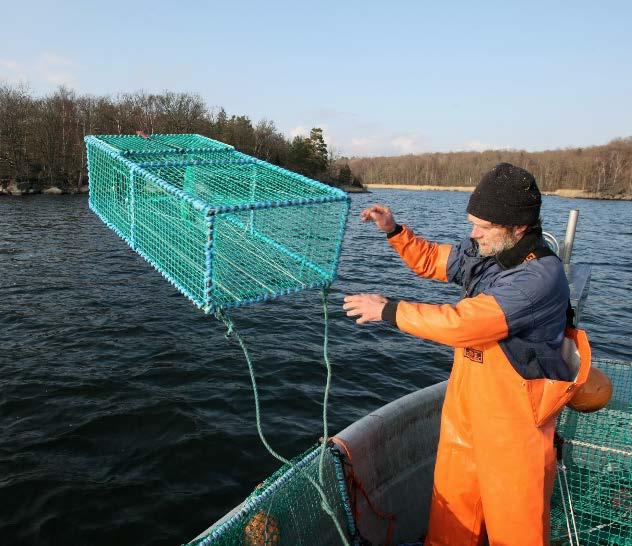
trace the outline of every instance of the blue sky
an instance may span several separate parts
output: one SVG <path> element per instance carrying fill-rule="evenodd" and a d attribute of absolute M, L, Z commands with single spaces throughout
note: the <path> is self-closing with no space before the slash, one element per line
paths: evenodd
<path fill-rule="evenodd" d="M 121 1 L 95 2 L 44 2 L 0 0 L 0 79 L 12 83 L 25 79 L 37 96 L 49 93 L 62 83 L 79 92 L 97 95 L 142 90 L 156 92 L 169 90 L 199 93 L 210 107 L 224 107 L 229 114 L 247 114 L 254 122 L 268 118 L 287 136 L 304 133 L 314 126 L 323 127 L 328 144 L 343 155 L 393 155 L 416 152 L 502 148 L 536 150 L 602 144 L 616 137 L 632 136 L 632 2 L 395 2 L 195 2 Z"/>

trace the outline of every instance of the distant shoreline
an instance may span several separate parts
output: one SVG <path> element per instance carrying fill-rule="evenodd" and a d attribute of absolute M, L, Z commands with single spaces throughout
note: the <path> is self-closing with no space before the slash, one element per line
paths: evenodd
<path fill-rule="evenodd" d="M 340 189 L 349 193 L 368 193 L 372 190 L 383 189 L 419 191 L 441 191 L 472 192 L 476 186 L 449 186 L 427 185 L 403 184 L 364 184 L 362 188 L 355 186 L 341 186 Z M 566 189 L 562 188 L 554 191 L 542 192 L 543 195 L 567 198 L 607 200 L 632 201 L 632 194 L 604 195 L 579 189 Z M 82 194 L 88 193 L 88 185 L 83 185 L 79 190 L 69 191 L 64 191 L 54 186 L 37 191 L 21 191 L 14 185 L 7 188 L 0 187 L 0 197 L 5 196 L 25 196 L 41 194 L 55 195 Z"/>
<path fill-rule="evenodd" d="M 13 197 L 18 197 L 36 195 L 51 195 L 55 196 L 60 195 L 64 195 L 89 194 L 89 185 L 82 185 L 79 189 L 67 190 L 63 190 L 56 186 L 53 186 L 36 191 L 32 190 L 32 189 L 24 191 L 19 189 L 16 185 L 11 185 L 6 188 L 0 187 L 0 197 L 4 196 Z M 350 186 L 334 186 L 348 193 L 369 193 L 366 187 Z"/>
<path fill-rule="evenodd" d="M 471 192 L 474 190 L 475 186 L 448 186 L 426 185 L 400 184 L 365 184 L 365 187 L 370 190 L 373 189 L 395 189 L 402 190 L 425 191 L 448 191 Z"/>
<path fill-rule="evenodd" d="M 402 184 L 364 184 L 368 190 L 377 189 L 389 189 L 419 191 L 447 191 L 470 192 L 474 190 L 475 186 L 448 186 L 426 185 Z M 544 195 L 568 198 L 614 200 L 632 200 L 632 194 L 606 195 L 602 195 L 584 190 L 578 189 L 566 189 L 562 188 L 554 191 L 543 192 Z"/>

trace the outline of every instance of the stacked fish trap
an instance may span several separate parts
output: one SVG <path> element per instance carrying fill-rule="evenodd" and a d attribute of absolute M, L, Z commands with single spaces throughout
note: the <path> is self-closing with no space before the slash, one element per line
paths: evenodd
<path fill-rule="evenodd" d="M 566 544 L 588 546 L 632 546 L 632 362 L 593 359 L 593 364 L 609 376 L 613 384 L 613 397 L 605 408 L 594 413 L 584 414 L 565 408 L 558 421 L 558 431 L 563 439 L 562 458 L 552 501 L 552 522 L 551 545 Z"/>
<path fill-rule="evenodd" d="M 282 296 L 306 289 L 327 287 L 334 281 L 350 199 L 344 192 L 236 151 L 233 147 L 199 135 L 189 134 L 158 134 L 147 137 L 140 135 L 110 135 L 86 137 L 90 186 L 90 207 L 100 218 L 196 305 L 207 313 Z"/>

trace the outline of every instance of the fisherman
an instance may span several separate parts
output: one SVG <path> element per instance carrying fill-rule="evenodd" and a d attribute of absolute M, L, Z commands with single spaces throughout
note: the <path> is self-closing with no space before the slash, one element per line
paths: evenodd
<path fill-rule="evenodd" d="M 377 294 L 346 295 L 343 309 L 360 324 L 383 320 L 412 335 L 455 347 L 454 360 L 444 401 L 426 546 L 449 545 L 458 546 L 483 544 L 486 534 L 491 545 L 532 546 L 549 544 L 550 502 L 556 467 L 553 442 L 556 417 L 587 376 L 591 352 L 584 332 L 567 328 L 569 287 L 561 262 L 543 241 L 540 218 L 541 195 L 534 177 L 527 170 L 502 162 L 484 175 L 468 201 L 467 212 L 472 228 L 469 238 L 457 245 L 437 244 L 416 236 L 408 226 L 397 224 L 389 208 L 378 204 L 361 212 L 362 221 L 373 221 L 379 230 L 385 232 L 389 243 L 416 274 L 427 278 L 458 283 L 462 287 L 460 302 L 440 305 L 391 300 Z"/>

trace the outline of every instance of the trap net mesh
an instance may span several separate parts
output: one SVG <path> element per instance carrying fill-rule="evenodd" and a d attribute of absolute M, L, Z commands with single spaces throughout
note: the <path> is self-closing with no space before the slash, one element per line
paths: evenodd
<path fill-rule="evenodd" d="M 286 545 L 291 546 L 321 544 L 342 544 L 341 539 L 329 516 L 321 509 L 321 497 L 305 475 L 309 475 L 317 483 L 319 476 L 319 462 L 321 449 L 317 447 L 294 459 L 291 465 L 285 465 L 267 479 L 238 507 L 189 544 L 193 546 L 221 545 L 272 546 Z M 329 447 L 325 452 L 323 479 L 321 486 L 341 528 L 347 530 L 349 525 L 353 525 L 340 461 Z"/>
<path fill-rule="evenodd" d="M 122 135 L 86 136 L 90 189 L 89 207 L 110 227 L 196 305 L 209 314 L 217 310 L 265 300 L 312 288 L 324 288 L 334 281 L 350 199 L 342 191 L 238 152 L 233 147 L 199 135 L 181 135 L 140 136 Z"/>
<path fill-rule="evenodd" d="M 565 409 L 559 418 L 558 433 L 563 439 L 563 468 L 559 468 L 552 501 L 552 524 L 551 545 L 571 544 L 632 546 L 632 363 L 618 361 L 594 360 L 593 364 L 609 376 L 613 384 L 613 396 L 607 407 L 594 413 L 584 414 Z"/>

